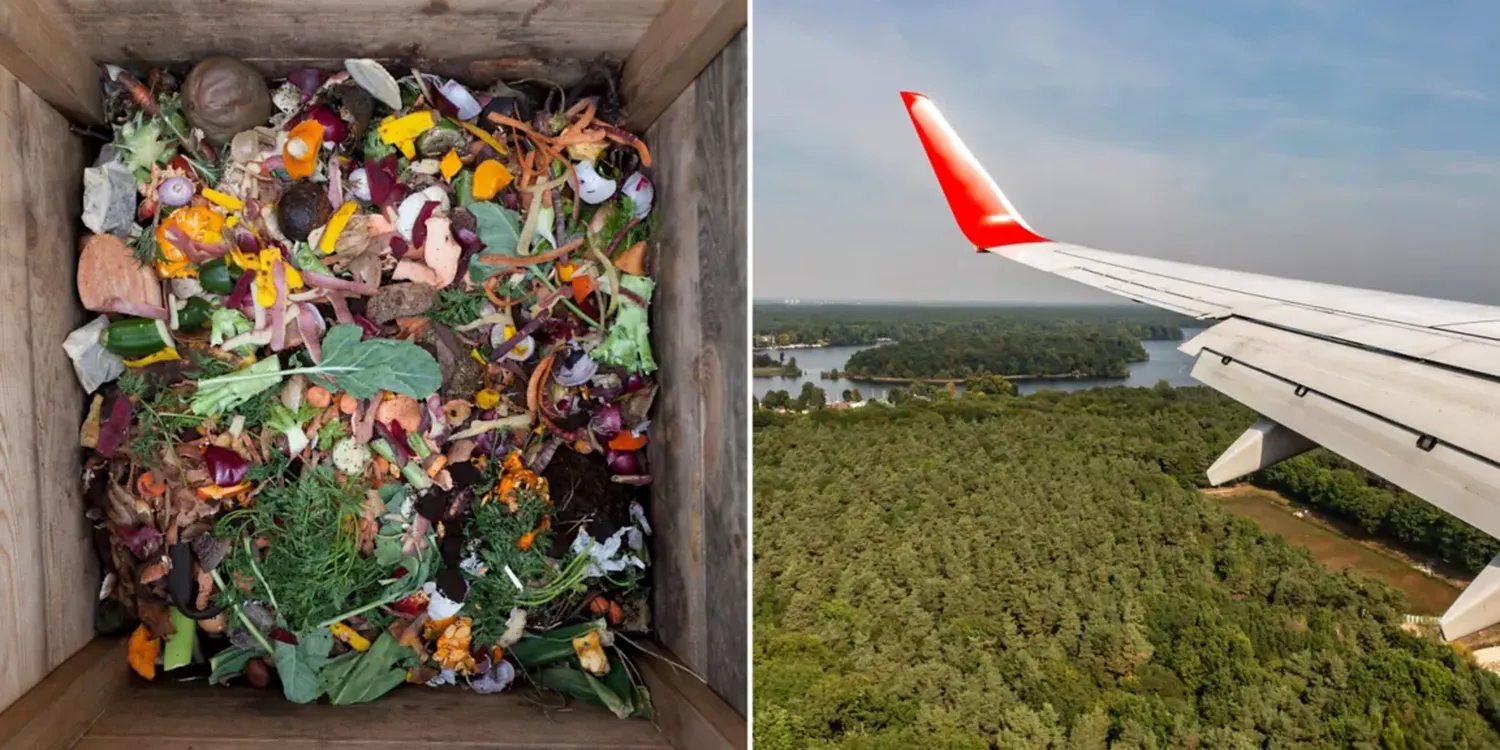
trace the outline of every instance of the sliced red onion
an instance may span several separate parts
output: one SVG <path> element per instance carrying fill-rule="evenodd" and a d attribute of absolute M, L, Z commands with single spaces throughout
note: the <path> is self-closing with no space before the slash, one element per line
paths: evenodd
<path fill-rule="evenodd" d="M 328 166 L 328 196 L 331 207 L 335 211 L 341 207 L 344 201 L 342 185 L 341 168 L 337 151 L 335 151 L 329 155 Z"/>
<path fill-rule="evenodd" d="M 310 119 L 317 120 L 323 127 L 323 142 L 338 144 L 343 142 L 348 137 L 348 124 L 330 106 L 323 104 L 319 104 L 306 109 L 287 124 L 288 131 L 294 128 L 300 123 Z"/>
<path fill-rule="evenodd" d="M 463 120 L 470 120 L 477 117 L 482 112 L 482 107 L 469 90 L 460 83 L 453 80 L 448 80 L 439 89 L 443 97 L 456 108 L 456 119 Z"/>
<path fill-rule="evenodd" d="M 389 246 L 393 257 L 398 260 L 402 259 L 406 255 L 410 247 L 406 240 L 398 235 L 392 235 Z"/>
<path fill-rule="evenodd" d="M 367 189 L 373 202 L 380 204 L 385 204 L 397 182 L 394 172 L 395 160 L 393 155 L 379 162 L 371 158 L 366 159 L 364 166 Z"/>
<path fill-rule="evenodd" d="M 233 309 L 239 309 L 249 300 L 255 273 L 245 272 L 236 280 L 233 288 L 225 303 L 226 307 Z"/>
<path fill-rule="evenodd" d="M 595 409 L 590 424 L 591 429 L 598 435 L 606 439 L 612 438 L 619 434 L 623 428 L 623 421 L 622 412 L 619 406 L 613 403 L 607 403 Z"/>
<path fill-rule="evenodd" d="M 298 307 L 297 325 L 304 343 L 315 364 L 321 364 L 321 338 L 326 329 L 326 323 L 317 307 L 310 303 L 300 303 Z"/>
<path fill-rule="evenodd" d="M 440 206 L 438 202 L 429 200 L 423 204 L 417 214 L 416 221 L 412 228 L 412 247 L 424 247 L 427 233 L 426 222 Z"/>
<path fill-rule="evenodd" d="M 553 371 L 555 380 L 561 385 L 569 387 L 579 386 L 589 381 L 596 373 L 598 368 L 597 364 L 587 353 L 577 349 L 573 349 L 559 358 L 558 365 Z"/>
<path fill-rule="evenodd" d="M 109 416 L 101 426 L 100 433 L 96 446 L 96 452 L 105 457 L 112 457 L 123 442 L 133 417 L 133 404 L 129 398 L 122 393 L 114 401 Z"/>
<path fill-rule="evenodd" d="M 245 478 L 250 465 L 249 461 L 238 453 L 230 449 L 212 445 L 205 448 L 203 452 L 206 465 L 214 484 L 223 487 L 227 487 L 240 483 Z"/>
<path fill-rule="evenodd" d="M 640 461 L 635 451 L 617 451 L 609 448 L 606 452 L 606 462 L 611 472 L 617 475 L 635 475 L 640 473 L 641 469 Z"/>
<path fill-rule="evenodd" d="M 164 535 L 157 529 L 148 525 L 143 525 L 119 532 L 120 541 L 126 545 L 138 560 L 145 560 L 158 554 L 160 549 L 160 543 Z"/>
<path fill-rule="evenodd" d="M 396 455 L 404 461 L 411 460 L 414 454 L 408 442 L 406 432 L 399 422 L 392 420 L 388 422 L 375 421 L 375 431 L 390 444 Z"/>
<path fill-rule="evenodd" d="M 188 204 L 192 199 L 196 191 L 192 181 L 182 177 L 172 177 L 165 180 L 158 186 L 157 195 L 158 199 L 162 204 L 173 207 L 180 207 Z"/>
<path fill-rule="evenodd" d="M 263 248 L 259 238 L 251 231 L 242 225 L 239 225 L 234 228 L 234 239 L 240 252 L 247 254 L 258 253 Z"/>
<path fill-rule="evenodd" d="M 362 315 L 354 315 L 354 322 L 359 325 L 367 336 L 374 337 L 379 337 L 381 329 L 379 325 Z"/>
<path fill-rule="evenodd" d="M 341 324 L 353 324 L 355 321 L 344 295 L 330 291 L 325 293 L 325 297 L 333 307 L 337 321 Z"/>
<path fill-rule="evenodd" d="M 305 97 L 310 96 L 317 91 L 326 79 L 328 74 L 315 68 L 303 68 L 291 72 L 287 76 L 287 80 L 299 89 Z"/>
<path fill-rule="evenodd" d="M 285 345 L 286 330 L 285 309 L 287 293 L 287 284 L 285 270 L 285 265 L 282 261 L 278 260 L 273 262 L 273 269 L 272 273 L 275 286 L 275 301 L 271 308 L 271 319 L 270 323 L 272 334 L 271 347 L 273 351 L 281 351 Z"/>
<path fill-rule="evenodd" d="M 373 295 L 379 290 L 373 286 L 356 281 L 309 271 L 302 271 L 302 279 L 310 286 L 321 289 L 350 293 L 365 296 Z"/>

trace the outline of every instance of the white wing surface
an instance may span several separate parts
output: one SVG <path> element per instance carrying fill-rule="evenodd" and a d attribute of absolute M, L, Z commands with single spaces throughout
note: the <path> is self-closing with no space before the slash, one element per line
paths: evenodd
<path fill-rule="evenodd" d="M 1500 308 L 1274 277 L 1140 257 L 1051 241 L 1025 223 L 926 96 L 903 91 L 907 108 L 962 232 L 976 248 L 1143 303 L 1218 323 L 1179 347 L 1196 358 L 1192 376 L 1257 411 L 1262 416 L 1206 472 L 1214 485 L 1230 481 L 1320 445 L 1362 466 L 1487 533 L 1500 539 Z M 1500 560 L 1497 556 L 1440 620 L 1445 637 L 1455 639 L 1500 622 Z"/>

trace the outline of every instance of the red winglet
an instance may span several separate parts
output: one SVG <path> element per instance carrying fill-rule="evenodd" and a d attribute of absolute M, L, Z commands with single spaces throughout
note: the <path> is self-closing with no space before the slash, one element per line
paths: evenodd
<path fill-rule="evenodd" d="M 925 95 L 904 91 L 901 94 L 947 200 L 962 231 L 969 241 L 981 250 L 1009 245 L 1050 241 L 1030 229 L 1005 198 L 996 184 L 949 125 L 937 108 Z"/>

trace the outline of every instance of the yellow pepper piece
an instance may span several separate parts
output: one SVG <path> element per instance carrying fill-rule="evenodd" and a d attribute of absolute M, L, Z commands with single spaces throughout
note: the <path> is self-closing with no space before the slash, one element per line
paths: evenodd
<path fill-rule="evenodd" d="M 423 110 L 399 118 L 383 120 L 376 129 L 384 144 L 398 144 L 403 141 L 408 141 L 437 125 L 437 114 L 431 110 Z"/>
<path fill-rule="evenodd" d="M 330 630 L 335 637 L 349 645 L 353 649 L 359 652 L 363 652 L 369 649 L 371 645 L 369 641 L 357 632 L 348 626 L 342 623 L 336 623 L 330 626 Z"/>
<path fill-rule="evenodd" d="M 123 360 L 124 364 L 129 367 L 134 368 L 144 367 L 159 362 L 177 360 L 181 358 L 175 347 L 167 347 L 155 353 L 137 359 L 129 360 Z"/>
<path fill-rule="evenodd" d="M 474 360 L 482 365 L 488 365 L 487 361 L 477 348 L 470 349 L 470 355 Z"/>
<path fill-rule="evenodd" d="M 282 258 L 280 253 L 272 248 L 261 251 L 255 270 L 254 295 L 256 303 L 262 307 L 270 307 L 275 304 L 276 295 L 273 271 L 274 263 Z M 287 292 L 301 288 L 303 284 L 300 272 L 289 264 L 284 264 Z"/>
<path fill-rule="evenodd" d="M 319 241 L 319 250 L 325 254 L 333 252 L 337 240 L 357 208 L 357 204 L 353 200 L 342 204 L 329 221 Z"/>
<path fill-rule="evenodd" d="M 478 200 L 489 200 L 511 183 L 513 177 L 506 167 L 498 161 L 493 159 L 487 159 L 479 164 L 476 168 L 472 186 L 472 196 Z"/>
<path fill-rule="evenodd" d="M 475 404 L 481 408 L 486 410 L 494 408 L 499 402 L 500 396 L 498 392 L 492 389 L 485 388 L 475 394 Z"/>
<path fill-rule="evenodd" d="M 505 155 L 508 153 L 505 147 L 496 140 L 490 133 L 479 127 L 473 124 L 461 121 L 456 123 L 496 151 L 500 155 Z"/>
<path fill-rule="evenodd" d="M 563 282 L 571 282 L 573 276 L 576 272 L 576 268 L 570 263 L 564 263 L 559 266 L 558 269 L 559 280 Z"/>
<path fill-rule="evenodd" d="M 440 164 L 441 172 L 446 180 L 450 180 L 464 167 L 455 149 L 451 149 L 443 158 Z"/>
<path fill-rule="evenodd" d="M 247 254 L 238 249 L 238 246 L 230 249 L 229 260 L 243 270 L 255 270 L 260 267 L 259 258 L 253 254 Z"/>
<path fill-rule="evenodd" d="M 411 160 L 415 159 L 416 153 L 413 139 L 400 141 L 395 144 L 406 159 Z"/>
<path fill-rule="evenodd" d="M 239 221 L 238 217 L 232 215 L 227 217 L 225 221 L 225 226 L 231 228 L 238 225 Z"/>
<path fill-rule="evenodd" d="M 243 210 L 245 204 L 242 200 L 234 196 L 209 188 L 204 188 L 201 192 L 202 196 L 211 202 L 228 210 L 235 211 Z"/>

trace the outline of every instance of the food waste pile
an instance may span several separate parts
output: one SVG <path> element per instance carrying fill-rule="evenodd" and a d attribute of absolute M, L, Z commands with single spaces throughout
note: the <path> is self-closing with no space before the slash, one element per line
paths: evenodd
<path fill-rule="evenodd" d="M 289 701 L 346 704 L 372 700 L 407 682 L 495 693 L 523 682 L 609 708 L 621 717 L 648 715 L 650 704 L 622 647 L 631 632 L 647 631 L 647 419 L 655 391 L 647 315 L 655 284 L 646 270 L 653 201 L 647 144 L 613 124 L 620 112 L 610 75 L 594 75 L 569 90 L 543 84 L 474 88 L 412 69 L 399 77 L 372 60 L 347 60 L 343 71 L 300 70 L 272 82 L 239 60 L 213 57 L 178 75 L 105 66 L 101 75 L 113 136 L 85 175 L 78 294 L 94 316 L 63 343 L 91 403 L 79 436 L 85 451 L 85 493 L 104 570 L 97 629 L 129 636 L 128 664 L 144 679 L 195 678 L 281 690 Z"/>

